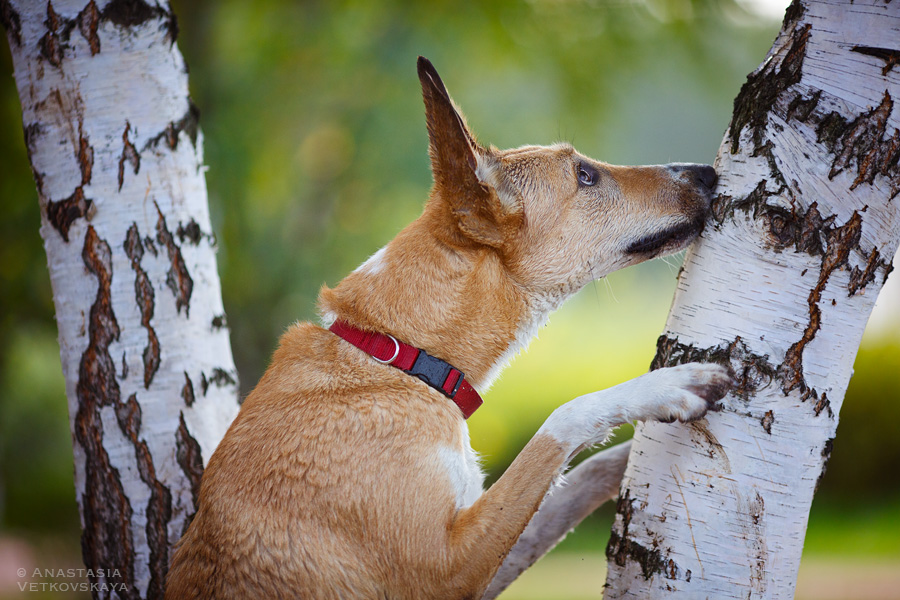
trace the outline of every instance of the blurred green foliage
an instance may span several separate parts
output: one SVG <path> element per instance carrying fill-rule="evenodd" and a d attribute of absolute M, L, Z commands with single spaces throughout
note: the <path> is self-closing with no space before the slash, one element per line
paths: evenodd
<path fill-rule="evenodd" d="M 427 142 L 414 58 L 420 53 L 432 59 L 481 141 L 503 147 L 568 139 L 587 154 L 615 163 L 711 162 L 731 114 L 732 101 L 746 75 L 764 58 L 779 24 L 755 17 L 734 1 L 702 0 L 480 2 L 387 0 L 293 1 L 174 1 L 180 21 L 180 47 L 190 66 L 191 93 L 201 112 L 211 209 L 220 246 L 219 263 L 234 352 L 245 393 L 258 380 L 281 332 L 294 321 L 315 318 L 315 297 L 323 282 L 331 286 L 418 215 L 430 187 Z M 46 263 L 38 233 L 39 209 L 21 134 L 21 116 L 7 48 L 2 44 L 0 91 L 0 514 L 0 531 L 55 532 L 77 538 L 78 520 L 71 480 L 72 452 Z M 486 396 L 486 406 L 470 421 L 474 445 L 495 478 L 554 407 L 574 396 L 637 376 L 648 367 L 671 300 L 677 264 L 658 261 L 614 275 L 583 290 Z M 827 521 L 846 506 L 896 505 L 900 490 L 896 467 L 900 459 L 900 338 L 862 347 L 829 470 L 816 501 Z M 591 524 L 566 544 L 602 548 L 609 521 Z"/>

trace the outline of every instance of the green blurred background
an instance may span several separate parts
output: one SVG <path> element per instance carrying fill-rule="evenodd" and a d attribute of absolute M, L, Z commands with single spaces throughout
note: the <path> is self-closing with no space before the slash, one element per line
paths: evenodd
<path fill-rule="evenodd" d="M 180 23 L 179 45 L 190 66 L 191 95 L 201 111 L 210 204 L 219 245 L 219 265 L 235 357 L 245 394 L 259 378 L 281 332 L 294 321 L 315 318 L 315 297 L 322 283 L 334 284 L 418 215 L 430 185 L 427 139 L 414 58 L 421 53 L 432 60 L 481 141 L 503 147 L 568 140 L 586 154 L 614 163 L 711 162 L 730 118 L 733 99 L 746 76 L 762 60 L 780 26 L 780 7 L 749 0 L 534 0 L 527 2 L 391 1 L 183 0 L 173 2 Z M 8 568 L 19 560 L 47 569 L 78 564 L 80 530 L 72 483 L 72 451 L 46 262 L 38 232 L 39 208 L 24 148 L 20 109 L 6 43 L 0 48 L 0 232 L 0 597 L 16 597 L 18 579 Z M 900 307 L 893 305 L 867 333 L 845 403 L 833 455 L 812 512 L 798 596 L 814 598 L 900 598 Z M 555 406 L 579 394 L 619 383 L 647 371 L 668 311 L 680 258 L 643 264 L 587 287 L 558 313 L 525 355 L 518 358 L 486 397 L 486 405 L 470 421 L 473 444 L 495 479 Z M 612 510 L 607 506 L 592 517 L 504 598 L 597 598 Z"/>

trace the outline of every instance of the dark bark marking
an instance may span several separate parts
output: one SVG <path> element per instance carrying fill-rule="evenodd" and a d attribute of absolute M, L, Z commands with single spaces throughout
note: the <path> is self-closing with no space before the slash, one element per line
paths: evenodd
<path fill-rule="evenodd" d="M 806 8 L 800 0 L 793 0 L 786 10 L 782 25 L 782 30 L 786 30 L 791 27 L 795 26 L 800 20 L 806 12 Z"/>
<path fill-rule="evenodd" d="M 821 256 L 824 252 L 825 235 L 833 229 L 834 215 L 824 218 L 818 210 L 817 203 L 813 202 L 804 214 L 799 213 L 793 206 L 790 211 L 780 207 L 764 205 L 758 208 L 768 226 L 769 240 L 776 251 L 782 251 L 791 247 L 797 252 L 801 252 L 814 256 Z"/>
<path fill-rule="evenodd" d="M 797 94 L 791 101 L 788 106 L 786 117 L 787 121 L 795 119 L 801 122 L 806 122 L 815 111 L 821 98 L 822 90 L 818 90 L 808 98 L 804 98 L 802 94 Z"/>
<path fill-rule="evenodd" d="M 828 463 L 833 450 L 834 440 L 834 436 L 825 441 L 821 453 L 823 460 L 822 469 L 818 477 L 815 485 L 814 492 L 817 490 L 827 470 Z"/>
<path fill-rule="evenodd" d="M 79 120 L 79 134 L 78 149 L 76 154 L 76 158 L 78 162 L 81 174 L 81 186 L 88 185 L 91 181 L 94 158 L 93 149 L 90 145 L 87 137 L 83 133 L 83 124 Z"/>
<path fill-rule="evenodd" d="M 887 125 L 893 106 L 893 100 L 886 90 L 880 104 L 855 118 L 852 122 L 836 112 L 817 118 L 817 140 L 826 146 L 835 157 L 829 172 L 829 178 L 833 178 L 846 169 L 851 168 L 855 162 L 857 175 L 850 187 L 851 191 L 862 183 L 872 184 L 876 176 L 881 175 L 888 179 L 891 186 L 890 199 L 896 197 L 900 192 L 900 130 L 896 129 L 889 136 Z"/>
<path fill-rule="evenodd" d="M 102 406 L 119 404 L 119 389 L 116 381 L 115 364 L 109 352 L 109 345 L 119 337 L 120 330 L 112 308 L 111 292 L 112 272 L 112 256 L 110 246 L 98 236 L 93 226 L 89 226 L 86 235 L 82 255 L 85 266 L 98 280 L 97 295 L 91 307 L 88 327 L 89 343 L 81 358 L 76 391 L 78 406 L 74 421 L 74 437 L 85 453 L 85 486 L 81 501 L 84 529 L 81 542 L 84 561 L 88 569 L 109 574 L 106 582 L 124 586 L 122 596 L 130 599 L 139 597 L 134 585 L 134 550 L 131 529 L 132 508 L 123 488 L 119 473 L 112 465 L 103 443 L 103 425 L 100 414 Z M 90 583 L 100 583 L 97 575 L 89 573 Z"/>
<path fill-rule="evenodd" d="M 657 352 L 650 366 L 650 370 L 690 363 L 712 363 L 719 364 L 731 370 L 738 384 L 731 390 L 733 394 L 743 399 L 747 400 L 758 391 L 769 386 L 776 375 L 778 369 L 769 362 L 769 355 L 759 355 L 752 352 L 739 335 L 734 341 L 709 348 L 698 348 L 692 345 L 679 342 L 676 338 L 663 335 L 657 339 Z"/>
<path fill-rule="evenodd" d="M 823 392 L 820 398 L 816 394 L 815 390 L 813 390 L 812 398 L 816 400 L 814 407 L 815 416 L 819 416 L 824 411 L 826 411 L 829 417 L 833 419 L 834 415 L 830 405 L 830 402 L 827 396 L 827 392 Z"/>
<path fill-rule="evenodd" d="M 770 178 L 779 184 L 779 187 L 774 194 L 781 194 L 787 188 L 787 184 L 774 156 L 774 144 L 771 140 L 756 148 L 751 156 L 756 157 L 762 156 L 766 159 L 770 174 Z"/>
<path fill-rule="evenodd" d="M 113 0 L 104 9 L 101 14 L 101 19 L 111 22 L 117 26 L 126 29 L 132 28 L 141 25 L 154 18 L 162 21 L 160 29 L 165 31 L 169 42 L 173 44 L 177 40 L 178 30 L 177 20 L 173 10 L 167 11 L 159 6 L 152 6 L 143 0 Z"/>
<path fill-rule="evenodd" d="M 830 402 L 825 391 L 820 396 L 817 390 L 810 388 L 808 389 L 802 389 L 800 397 L 801 402 L 811 401 L 811 402 L 815 416 L 819 416 L 824 410 L 830 419 L 834 419 L 834 414 L 830 406 Z"/>
<path fill-rule="evenodd" d="M 208 389 L 211 384 L 214 384 L 218 387 L 223 387 L 227 385 L 237 385 L 237 381 L 236 378 L 226 371 L 217 367 L 212 370 L 212 374 L 208 379 L 205 374 L 206 373 L 201 372 L 201 389 L 203 396 L 206 396 Z"/>
<path fill-rule="evenodd" d="M 124 182 L 125 166 L 126 161 L 130 163 L 134 174 L 138 174 L 140 166 L 140 155 L 129 139 L 130 124 L 126 119 L 126 127 L 122 135 L 123 147 L 119 160 L 118 167 L 118 190 L 121 191 Z"/>
<path fill-rule="evenodd" d="M 158 251 L 155 244 L 153 240 L 150 236 L 144 236 L 143 242 L 145 247 L 154 257 L 158 257 Z"/>
<path fill-rule="evenodd" d="M 887 123 L 893 108 L 893 101 L 889 93 L 885 90 L 881 105 L 858 117 L 851 123 L 832 149 L 837 154 L 829 174 L 830 179 L 834 177 L 850 165 L 852 159 L 856 157 L 857 167 L 857 176 L 850 188 L 855 189 L 861 182 L 872 183 L 876 174 L 891 175 L 890 170 L 895 169 L 900 158 L 900 131 L 895 129 L 892 137 L 885 139 Z"/>
<path fill-rule="evenodd" d="M 43 22 L 48 31 L 43 35 L 39 41 L 40 56 L 55 67 L 60 68 L 62 61 L 62 46 L 60 26 L 63 22 L 52 6 L 52 2 L 48 1 L 47 6 L 47 19 Z"/>
<path fill-rule="evenodd" d="M 183 224 L 179 223 L 176 234 L 183 245 L 187 239 L 193 245 L 197 246 L 204 235 L 198 223 L 192 218 L 187 224 Z"/>
<path fill-rule="evenodd" d="M 751 214 L 754 219 L 770 210 L 784 211 L 780 207 L 770 207 L 766 202 L 769 197 L 780 195 L 786 190 L 788 186 L 776 163 L 773 152 L 773 145 L 770 141 L 755 148 L 751 156 L 756 157 L 763 156 L 767 161 L 770 172 L 770 180 L 776 182 L 779 186 L 773 191 L 767 191 L 769 180 L 765 179 L 760 180 L 755 188 L 745 197 L 736 199 L 726 195 L 719 195 L 711 202 L 711 212 L 716 223 L 722 223 L 727 219 L 733 219 L 735 212 L 739 211 Z"/>
<path fill-rule="evenodd" d="M 696 421 L 688 424 L 689 431 L 693 442 L 699 448 L 705 448 L 710 459 L 718 461 L 721 465 L 721 470 L 726 473 L 732 473 L 731 463 L 727 453 L 722 445 L 709 429 L 705 423 Z"/>
<path fill-rule="evenodd" d="M 160 343 L 151 322 L 155 308 L 153 287 L 147 274 L 140 265 L 144 252 L 136 222 L 127 231 L 124 247 L 126 254 L 131 262 L 131 266 L 135 273 L 135 301 L 140 310 L 142 326 L 147 330 L 148 340 L 147 346 L 143 349 L 144 379 L 145 389 L 149 389 L 152 380 L 160 365 Z"/>
<path fill-rule="evenodd" d="M 39 172 L 34 166 L 33 157 L 38 136 L 42 133 L 40 122 L 34 122 L 23 127 L 24 138 L 28 157 L 39 195 L 43 196 L 43 173 Z"/>
<path fill-rule="evenodd" d="M 128 365 L 126 358 L 126 352 L 123 350 L 121 362 L 122 366 L 122 371 L 120 379 L 124 380 L 128 378 L 127 377 L 129 372 Z"/>
<path fill-rule="evenodd" d="M 175 43 L 179 34 L 179 27 L 176 14 L 175 14 L 174 10 L 170 10 L 165 27 L 167 31 L 167 36 L 171 44 Z M 185 61 L 185 72 L 187 75 L 187 64 Z"/>
<path fill-rule="evenodd" d="M 118 423 L 122 432 L 134 448 L 139 475 L 141 479 L 150 489 L 150 497 L 146 510 L 147 522 L 145 528 L 149 550 L 149 568 L 151 575 L 147 593 L 147 599 L 163 599 L 165 578 L 168 566 L 168 538 L 167 527 L 172 515 L 171 491 L 158 480 L 153 462 L 153 458 L 145 440 L 139 439 L 141 424 L 141 408 L 134 393 L 124 403 L 118 402 L 115 408 Z"/>
<path fill-rule="evenodd" d="M 176 432 L 176 459 L 188 481 L 190 485 L 192 500 L 195 511 L 199 505 L 199 497 L 201 480 L 203 472 L 203 464 L 201 448 L 196 440 L 188 430 L 183 413 L 180 413 L 179 426 Z M 194 512 L 186 517 L 187 522 L 193 519 Z"/>
<path fill-rule="evenodd" d="M 166 248 L 170 265 L 166 282 L 176 299 L 176 308 L 178 312 L 184 307 L 186 316 L 189 315 L 190 299 L 192 294 L 193 282 L 187 268 L 180 249 L 167 227 L 165 218 L 157 203 L 158 218 L 157 225 L 157 240 L 162 247 Z"/>
<path fill-rule="evenodd" d="M 184 374 L 185 378 L 185 383 L 182 389 L 181 394 L 186 406 L 191 407 L 195 401 L 195 397 L 194 393 L 193 384 L 187 372 L 185 370 Z"/>
<path fill-rule="evenodd" d="M 817 283 L 808 296 L 809 314 L 810 318 L 800 340 L 792 345 L 787 352 L 783 363 L 779 368 L 779 374 L 782 380 L 782 390 L 785 395 L 798 387 L 803 394 L 809 390 L 803 376 L 802 354 L 804 349 L 815 336 L 821 326 L 821 310 L 818 305 L 828 280 L 834 271 L 847 264 L 850 252 L 858 247 L 862 225 L 862 220 L 858 212 L 854 212 L 850 219 L 843 225 L 824 232 L 827 245 L 822 258 L 822 265 Z"/>
<path fill-rule="evenodd" d="M 886 76 L 896 65 L 900 64 L 900 50 L 863 46 L 857 45 L 852 48 L 851 51 L 883 60 L 886 63 L 882 69 L 882 76 Z"/>
<path fill-rule="evenodd" d="M 816 126 L 817 142 L 825 145 L 829 147 L 834 147 L 839 139 L 848 128 L 848 120 L 836 112 L 831 112 L 826 115 L 813 119 L 817 115 L 813 115 L 807 120 L 813 122 Z"/>
<path fill-rule="evenodd" d="M 765 414 L 760 420 L 762 426 L 766 433 L 771 435 L 771 429 L 772 425 L 775 421 L 773 410 L 768 410 Z"/>
<path fill-rule="evenodd" d="M 57 14 L 48 0 L 47 9 L 47 18 L 44 22 L 47 31 L 38 43 L 41 56 L 57 68 L 61 67 L 63 53 L 70 39 L 72 31 L 77 28 L 88 44 L 92 57 L 101 51 L 101 44 L 98 32 L 100 21 L 104 19 L 111 6 L 115 4 L 120 0 L 114 0 L 103 12 L 99 11 L 95 0 L 91 0 L 73 19 L 66 19 Z M 155 8 L 158 13 L 174 18 L 174 16 L 160 8 Z M 5 6 L 8 1 L 2 0 Z"/>
<path fill-rule="evenodd" d="M 734 102 L 734 111 L 730 129 L 731 141 L 731 153 L 739 151 L 741 131 L 746 127 L 750 127 L 754 146 L 758 147 L 762 145 L 768 120 L 768 114 L 778 98 L 786 89 L 799 82 L 802 76 L 802 67 L 806 51 L 806 45 L 810 37 L 811 25 L 808 24 L 794 29 L 786 43 L 790 47 L 779 64 L 774 60 L 766 64 L 759 70 L 749 75 Z"/>
<path fill-rule="evenodd" d="M 6 30 L 11 38 L 17 46 L 21 46 L 22 42 L 21 35 L 21 22 L 19 14 L 14 10 L 8 0 L 0 0 L 0 22 Z"/>
<path fill-rule="evenodd" d="M 76 19 L 78 24 L 79 31 L 88 43 L 92 56 L 98 54 L 101 48 L 100 39 L 97 33 L 100 19 L 100 13 L 96 5 L 95 0 L 91 0 L 88 4 L 78 15 Z"/>
<path fill-rule="evenodd" d="M 188 134 L 190 141 L 195 148 L 199 129 L 199 109 L 189 97 L 188 100 L 188 110 L 178 121 L 170 122 L 163 131 L 149 139 L 144 145 L 143 150 L 158 146 L 160 142 L 164 141 L 170 150 L 176 149 L 179 141 L 179 135 L 182 131 Z"/>
<path fill-rule="evenodd" d="M 102 18 L 111 22 L 120 27 L 127 28 L 132 28 L 142 24 L 150 19 L 167 14 L 164 10 L 159 7 L 152 7 L 142 0 L 113 0 L 103 9 Z"/>
<path fill-rule="evenodd" d="M 47 217 L 48 221 L 61 235 L 67 243 L 69 240 L 68 233 L 73 222 L 78 219 L 84 217 L 89 217 L 93 209 L 93 203 L 91 199 L 85 199 L 82 186 L 78 186 L 71 196 L 65 199 L 58 201 L 48 201 L 46 209 Z"/>
<path fill-rule="evenodd" d="M 212 320 L 211 325 L 213 329 L 220 329 L 228 327 L 227 321 L 227 317 L 224 313 L 216 316 Z"/>
<path fill-rule="evenodd" d="M 865 289 L 865 287 L 875 279 L 876 273 L 879 268 L 884 269 L 886 273 L 892 266 L 889 260 L 882 259 L 877 248 L 873 249 L 868 256 L 864 269 L 857 267 L 852 267 L 848 289 L 848 296 L 852 296 Z"/>
<path fill-rule="evenodd" d="M 630 490 L 626 489 L 624 493 L 619 497 L 616 508 L 617 512 L 622 518 L 622 530 L 621 534 L 613 528 L 606 550 L 607 559 L 622 567 L 630 560 L 637 563 L 640 567 L 645 580 L 650 580 L 654 575 L 661 574 L 667 579 L 674 580 L 679 578 L 681 570 L 673 560 L 666 557 L 657 547 L 649 548 L 629 538 L 629 529 L 633 513 L 633 504 L 635 500 L 630 498 Z M 687 573 L 683 580 L 688 581 L 690 577 Z"/>
<path fill-rule="evenodd" d="M 759 390 L 767 388 L 775 379 L 781 381 L 783 389 L 794 380 L 785 377 L 793 377 L 794 371 L 785 368 L 785 363 L 774 365 L 769 361 L 768 355 L 753 354 L 739 336 L 732 342 L 708 348 L 698 348 L 692 345 L 684 344 L 673 338 L 663 335 L 657 340 L 657 353 L 651 365 L 651 370 L 695 362 L 720 364 L 732 370 L 738 383 L 731 392 L 737 397 L 747 401 Z M 710 458 L 722 460 L 726 471 L 730 470 L 727 456 L 721 446 L 699 422 L 690 424 L 692 437 L 699 446 L 706 442 Z M 832 419 L 833 415 L 827 395 L 823 393 L 821 398 L 816 390 L 807 387 L 801 372 L 801 401 L 813 400 L 816 417 L 824 411 Z M 758 419 L 766 432 L 771 434 L 771 426 L 775 421 L 774 413 L 770 410 Z M 696 437 L 695 433 L 701 434 L 703 439 Z"/>
<path fill-rule="evenodd" d="M 765 505 L 762 497 L 757 491 L 754 498 L 748 502 L 745 513 L 749 518 L 748 527 L 749 531 L 748 540 L 752 545 L 754 557 L 750 566 L 750 582 L 753 589 L 760 594 L 765 593 L 767 581 L 766 575 L 767 553 L 768 555 L 764 525 Z"/>

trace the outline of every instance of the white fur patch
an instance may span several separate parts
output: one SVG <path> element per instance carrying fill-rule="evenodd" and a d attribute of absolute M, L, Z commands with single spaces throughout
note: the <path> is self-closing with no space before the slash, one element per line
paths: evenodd
<path fill-rule="evenodd" d="M 322 326 L 326 329 L 330 328 L 334 323 L 337 319 L 337 315 L 334 311 L 328 310 L 321 315 Z"/>
<path fill-rule="evenodd" d="M 438 457 L 441 463 L 445 468 L 454 491 L 457 509 L 465 508 L 474 504 L 483 492 L 484 474 L 481 469 L 478 456 L 471 447 L 467 427 L 463 423 L 464 441 L 464 450 L 447 447 L 438 448 Z"/>
<path fill-rule="evenodd" d="M 380 249 L 368 258 L 364 263 L 353 271 L 357 273 L 373 275 L 378 273 L 384 269 L 385 265 L 385 260 L 384 258 L 387 246 Z"/>
<path fill-rule="evenodd" d="M 547 324 L 550 314 L 554 311 L 565 301 L 568 296 L 562 295 L 560 297 L 542 299 L 530 308 L 522 322 L 520 323 L 514 339 L 510 343 L 505 351 L 491 367 L 483 381 L 478 383 L 477 387 L 479 392 L 483 393 L 489 389 L 502 371 L 512 360 L 516 356 L 527 348 L 532 339 L 536 338 L 539 330 Z"/>
<path fill-rule="evenodd" d="M 493 186 L 496 172 L 496 160 L 489 160 L 481 154 L 476 152 L 475 155 L 476 162 L 475 173 L 479 181 Z"/>
<path fill-rule="evenodd" d="M 574 453 L 585 447 L 594 445 L 605 440 L 611 429 L 625 421 L 615 418 L 616 413 L 620 412 L 618 403 L 627 401 L 629 398 L 621 398 L 614 394 L 607 394 L 607 402 L 603 402 L 604 392 L 609 392 L 616 389 L 615 388 L 585 395 L 572 400 L 556 408 L 538 430 L 538 434 L 548 434 L 565 446 L 570 453 Z"/>
<path fill-rule="evenodd" d="M 522 210 L 521 201 L 516 191 L 510 187 L 509 183 L 502 179 L 498 161 L 495 157 L 483 155 L 476 152 L 475 155 L 476 161 L 475 174 L 479 181 L 493 188 L 496 192 L 501 202 L 508 211 Z"/>

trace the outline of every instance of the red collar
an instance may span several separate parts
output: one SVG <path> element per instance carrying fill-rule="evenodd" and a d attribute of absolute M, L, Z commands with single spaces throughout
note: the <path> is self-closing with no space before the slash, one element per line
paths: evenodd
<path fill-rule="evenodd" d="M 458 405 L 466 419 L 484 402 L 475 389 L 466 381 L 463 373 L 444 361 L 429 355 L 425 351 L 399 341 L 391 335 L 360 330 L 342 321 L 337 321 L 329 328 L 333 333 L 370 355 L 379 362 L 393 366 L 424 381 L 428 385 L 436 389 L 452 400 Z"/>

